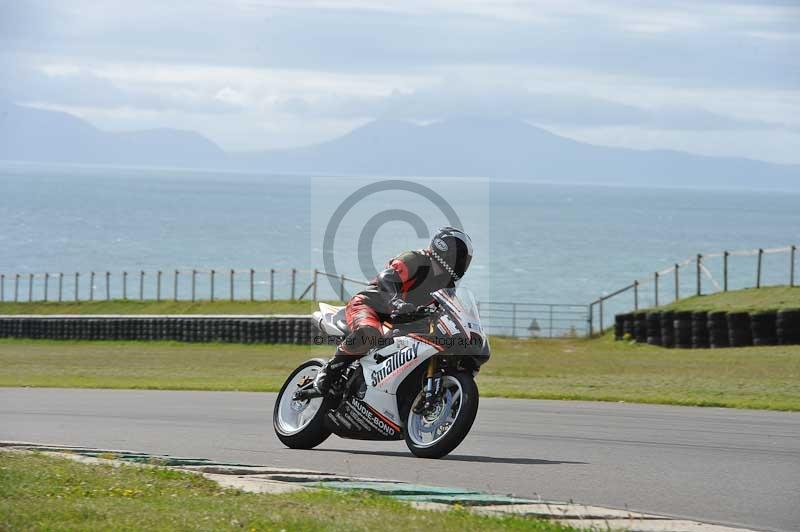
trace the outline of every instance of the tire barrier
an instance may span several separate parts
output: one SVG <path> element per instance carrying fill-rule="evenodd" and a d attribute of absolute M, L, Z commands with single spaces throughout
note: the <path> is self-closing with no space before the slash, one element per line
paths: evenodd
<path fill-rule="evenodd" d="M 713 348 L 780 345 L 800 345 L 800 309 L 789 309 L 778 311 L 745 312 L 705 311 L 686 311 L 642 312 L 615 315 L 615 339 L 632 338 L 637 342 L 666 347 L 691 348 Z"/>
<path fill-rule="evenodd" d="M 753 345 L 753 341 L 750 321 L 750 314 L 746 312 L 729 312 L 727 316 L 728 325 L 729 343 L 730 347 L 740 347 Z"/>
<path fill-rule="evenodd" d="M 661 312 L 652 312 L 647 314 L 646 320 L 647 326 L 647 343 L 651 345 L 662 345 L 661 326 Z"/>
<path fill-rule="evenodd" d="M 634 329 L 634 333 L 633 335 L 636 342 L 641 343 L 646 343 L 647 339 L 647 314 L 644 312 L 637 312 L 633 314 Z"/>
<path fill-rule="evenodd" d="M 783 310 L 777 312 L 776 327 L 776 334 L 779 345 L 785 345 L 800 344 L 800 309 L 794 309 L 792 310 Z"/>
<path fill-rule="evenodd" d="M 674 312 L 672 311 L 661 312 L 661 328 L 662 346 L 670 348 L 675 347 L 674 322 Z"/>
<path fill-rule="evenodd" d="M 139 341 L 166 340 L 185 342 L 273 343 L 333 345 L 337 339 L 321 334 L 310 316 L 264 317 L 212 317 L 160 316 L 156 317 L 116 316 L 93 317 L 73 316 L 66 317 L 28 316 L 1 316 L 0 321 L 0 338 L 60 339 L 69 340 L 135 340 Z"/>
<path fill-rule="evenodd" d="M 674 329 L 674 346 L 677 348 L 692 348 L 692 311 L 680 311 L 674 313 L 673 327 Z"/>
<path fill-rule="evenodd" d="M 729 347 L 729 340 L 727 318 L 727 312 L 723 311 L 715 311 L 708 314 L 709 343 L 711 348 L 724 348 Z"/>
<path fill-rule="evenodd" d="M 697 311 L 692 313 L 692 327 L 691 331 L 692 335 L 691 344 L 691 348 L 709 348 L 710 346 L 708 315 L 709 313 L 705 311 Z"/>
<path fill-rule="evenodd" d="M 775 345 L 778 343 L 777 336 L 777 312 L 774 311 L 770 312 L 759 312 L 751 315 L 751 327 L 752 341 L 754 346 Z"/>
<path fill-rule="evenodd" d="M 627 313 L 622 315 L 623 317 L 623 338 L 627 337 L 628 338 L 634 338 L 634 321 L 632 313 Z"/>
<path fill-rule="evenodd" d="M 624 334 L 623 330 L 624 314 L 618 314 L 615 316 L 614 333 L 614 338 L 618 341 L 623 339 Z"/>

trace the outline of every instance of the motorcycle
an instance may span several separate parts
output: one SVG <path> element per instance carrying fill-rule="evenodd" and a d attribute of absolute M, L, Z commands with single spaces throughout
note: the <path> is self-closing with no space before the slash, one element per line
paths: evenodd
<path fill-rule="evenodd" d="M 322 397 L 313 386 L 314 379 L 325 361 L 321 359 L 307 360 L 293 371 L 280 390 L 273 413 L 273 426 L 278 439 L 289 448 L 310 449 L 321 444 L 332 434 L 349 439 L 376 440 L 404 440 L 414 456 L 440 459 L 458 446 L 470 431 L 478 410 L 479 394 L 474 378 L 481 367 L 490 357 L 488 338 L 481 325 L 477 305 L 471 292 L 464 288 L 447 288 L 432 293 L 433 303 L 384 325 L 384 341 L 350 364 L 331 385 L 333 392 Z M 350 333 L 344 319 L 344 308 L 320 303 L 314 318 L 322 333 L 341 341 Z"/>

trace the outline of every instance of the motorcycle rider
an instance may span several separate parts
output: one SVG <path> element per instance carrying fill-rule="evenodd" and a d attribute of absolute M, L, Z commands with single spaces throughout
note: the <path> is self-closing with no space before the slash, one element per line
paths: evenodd
<path fill-rule="evenodd" d="M 390 260 L 386 268 L 365 289 L 352 297 L 346 307 L 346 322 L 351 332 L 339 345 L 334 356 L 319 372 L 314 382 L 315 389 L 323 395 L 327 394 L 341 373 L 348 364 L 374 347 L 383 345 L 382 323 L 415 312 L 419 306 L 424 306 L 433 302 L 431 293 L 444 288 L 451 288 L 464 276 L 471 262 L 473 251 L 471 239 L 463 230 L 447 226 L 442 228 L 434 235 L 428 248 L 406 252 Z"/>

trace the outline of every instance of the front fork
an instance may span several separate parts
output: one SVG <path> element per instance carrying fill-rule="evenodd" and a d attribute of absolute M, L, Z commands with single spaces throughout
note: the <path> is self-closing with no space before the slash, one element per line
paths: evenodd
<path fill-rule="evenodd" d="M 440 372 L 438 370 L 437 357 L 434 356 L 429 359 L 425 380 L 423 388 L 424 394 L 422 402 L 414 409 L 417 414 L 433 407 L 437 402 L 441 395 L 442 387 L 442 381 Z"/>

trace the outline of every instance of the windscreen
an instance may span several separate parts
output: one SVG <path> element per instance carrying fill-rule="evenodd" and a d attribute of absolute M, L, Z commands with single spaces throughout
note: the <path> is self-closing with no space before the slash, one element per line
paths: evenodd
<path fill-rule="evenodd" d="M 474 335 L 479 335 L 485 342 L 486 338 L 480 320 L 477 302 L 472 292 L 466 288 L 447 288 L 434 292 L 432 295 L 437 302 L 442 306 L 456 323 L 463 334 L 468 338 Z"/>

